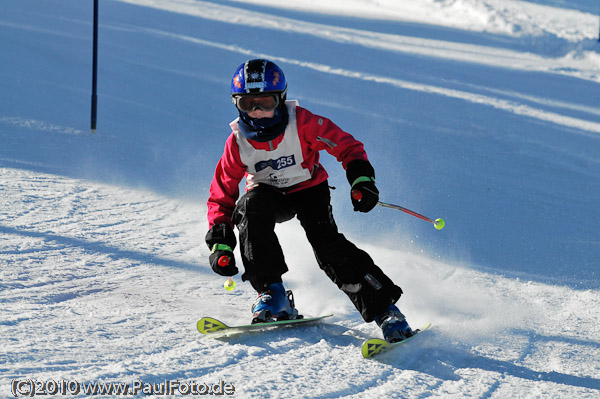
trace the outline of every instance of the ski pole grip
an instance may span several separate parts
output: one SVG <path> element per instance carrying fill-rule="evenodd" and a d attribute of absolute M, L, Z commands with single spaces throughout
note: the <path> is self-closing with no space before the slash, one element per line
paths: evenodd
<path fill-rule="evenodd" d="M 224 267 L 228 266 L 230 262 L 230 258 L 228 256 L 224 255 L 218 259 L 218 264 L 220 267 Z"/>
<path fill-rule="evenodd" d="M 359 201 L 361 200 L 363 196 L 361 191 L 356 189 L 354 191 L 353 189 L 351 195 L 353 199 Z"/>
<path fill-rule="evenodd" d="M 216 243 L 218 244 L 214 244 L 212 248 L 211 253 L 215 253 L 217 251 L 224 251 L 233 252 L 232 248 L 229 246 L 225 244 L 220 244 Z M 231 260 L 231 258 L 227 255 L 221 255 L 218 260 L 217 262 L 218 266 L 223 267 L 224 267 L 228 266 Z"/>

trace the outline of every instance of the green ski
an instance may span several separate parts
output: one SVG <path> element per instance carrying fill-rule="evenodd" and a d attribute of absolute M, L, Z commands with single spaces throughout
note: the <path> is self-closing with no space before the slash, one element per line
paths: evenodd
<path fill-rule="evenodd" d="M 204 317 L 197 322 L 197 328 L 200 333 L 213 337 L 217 337 L 241 333 L 251 331 L 261 331 L 283 326 L 298 325 L 306 323 L 315 322 L 334 315 L 331 314 L 314 317 L 269 322 L 234 326 L 229 326 L 222 322 L 214 318 L 208 317 Z"/>
<path fill-rule="evenodd" d="M 365 341 L 364 342 L 361 349 L 363 357 L 368 358 L 372 357 L 386 351 L 407 343 L 410 341 L 420 333 L 427 329 L 432 325 L 429 323 L 417 330 L 416 330 L 414 335 L 404 340 L 397 342 L 391 343 L 379 338 L 372 338 Z"/>

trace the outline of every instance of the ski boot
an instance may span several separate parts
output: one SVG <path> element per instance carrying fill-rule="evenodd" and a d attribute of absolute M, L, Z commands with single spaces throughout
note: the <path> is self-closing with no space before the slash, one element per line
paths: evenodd
<path fill-rule="evenodd" d="M 396 306 L 391 304 L 384 313 L 376 317 L 375 320 L 378 326 L 382 329 L 383 335 L 385 340 L 391 343 L 401 341 L 414 335 L 415 334 L 408 324 L 405 317 Z"/>
<path fill-rule="evenodd" d="M 252 324 L 277 321 L 282 320 L 298 319 L 303 318 L 298 312 L 295 306 L 292 291 L 286 291 L 282 283 L 273 283 L 264 291 L 260 292 L 258 297 L 252 307 L 253 317 Z"/>

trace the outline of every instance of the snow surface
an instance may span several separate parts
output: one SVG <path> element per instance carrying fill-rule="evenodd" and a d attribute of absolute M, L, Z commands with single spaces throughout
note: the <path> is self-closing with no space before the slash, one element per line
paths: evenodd
<path fill-rule="evenodd" d="M 594 398 L 600 396 L 600 236 L 597 231 L 600 194 L 600 66 L 597 1 L 415 0 L 408 2 L 385 0 L 278 1 L 110 0 L 100 1 L 99 106 L 97 135 L 89 135 L 92 3 L 75 0 L 2 0 L 0 12 L 0 396 L 9 397 L 13 379 L 160 383 L 169 380 L 215 383 L 222 380 L 235 386 L 234 397 L 303 398 L 424 398 Z M 334 213 L 341 230 L 372 257 L 406 291 L 398 304 L 415 328 L 431 320 L 433 328 L 409 345 L 372 361 L 360 357 L 361 340 L 381 333 L 374 324 L 365 324 L 349 303 L 318 268 L 297 221 L 277 227 L 291 271 L 284 278 L 303 314 L 335 313 L 333 320 L 313 326 L 217 340 L 198 335 L 194 323 L 207 314 L 231 324 L 248 323 L 254 292 L 240 280 L 234 293 L 223 290 L 223 278 L 211 272 L 205 243 L 207 189 L 235 113 L 227 93 L 234 68 L 250 57 L 271 57 L 286 71 L 290 96 L 314 112 L 329 117 L 364 142 L 376 172 L 382 199 L 446 221 L 444 231 L 392 209 L 378 208 L 366 215 L 353 213 L 342 167 L 325 153 L 321 159 L 332 177 Z"/>

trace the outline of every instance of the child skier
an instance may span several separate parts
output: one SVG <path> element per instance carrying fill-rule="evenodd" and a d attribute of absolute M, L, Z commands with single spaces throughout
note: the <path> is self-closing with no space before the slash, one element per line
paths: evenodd
<path fill-rule="evenodd" d="M 253 306 L 253 323 L 294 318 L 299 317 L 291 296 L 282 285 L 282 276 L 288 269 L 274 229 L 275 225 L 297 217 L 305 231 L 320 267 L 335 284 L 347 295 L 366 322 L 376 321 L 381 328 L 385 339 L 391 342 L 402 340 L 414 334 L 395 304 L 403 292 L 374 263 L 370 256 L 350 242 L 338 230 L 333 218 L 327 173 L 319 161 L 319 151 L 324 150 L 341 161 L 354 194 L 351 198 L 355 211 L 368 212 L 376 206 L 379 194 L 375 185 L 374 172 L 361 143 L 327 119 L 300 107 L 297 101 L 286 101 L 287 85 L 283 71 L 270 60 L 252 59 L 239 66 L 231 80 L 231 96 L 240 116 L 230 123 L 232 131 L 226 142 L 224 152 L 218 163 L 210 188 L 208 203 L 209 230 L 205 239 L 211 251 L 210 264 L 215 272 L 226 277 L 238 274 L 233 251 L 237 243 L 232 226 L 238 227 L 244 273 L 241 280 L 248 281 L 259 294 Z M 246 193 L 239 200 L 239 182 L 245 177 Z"/>

